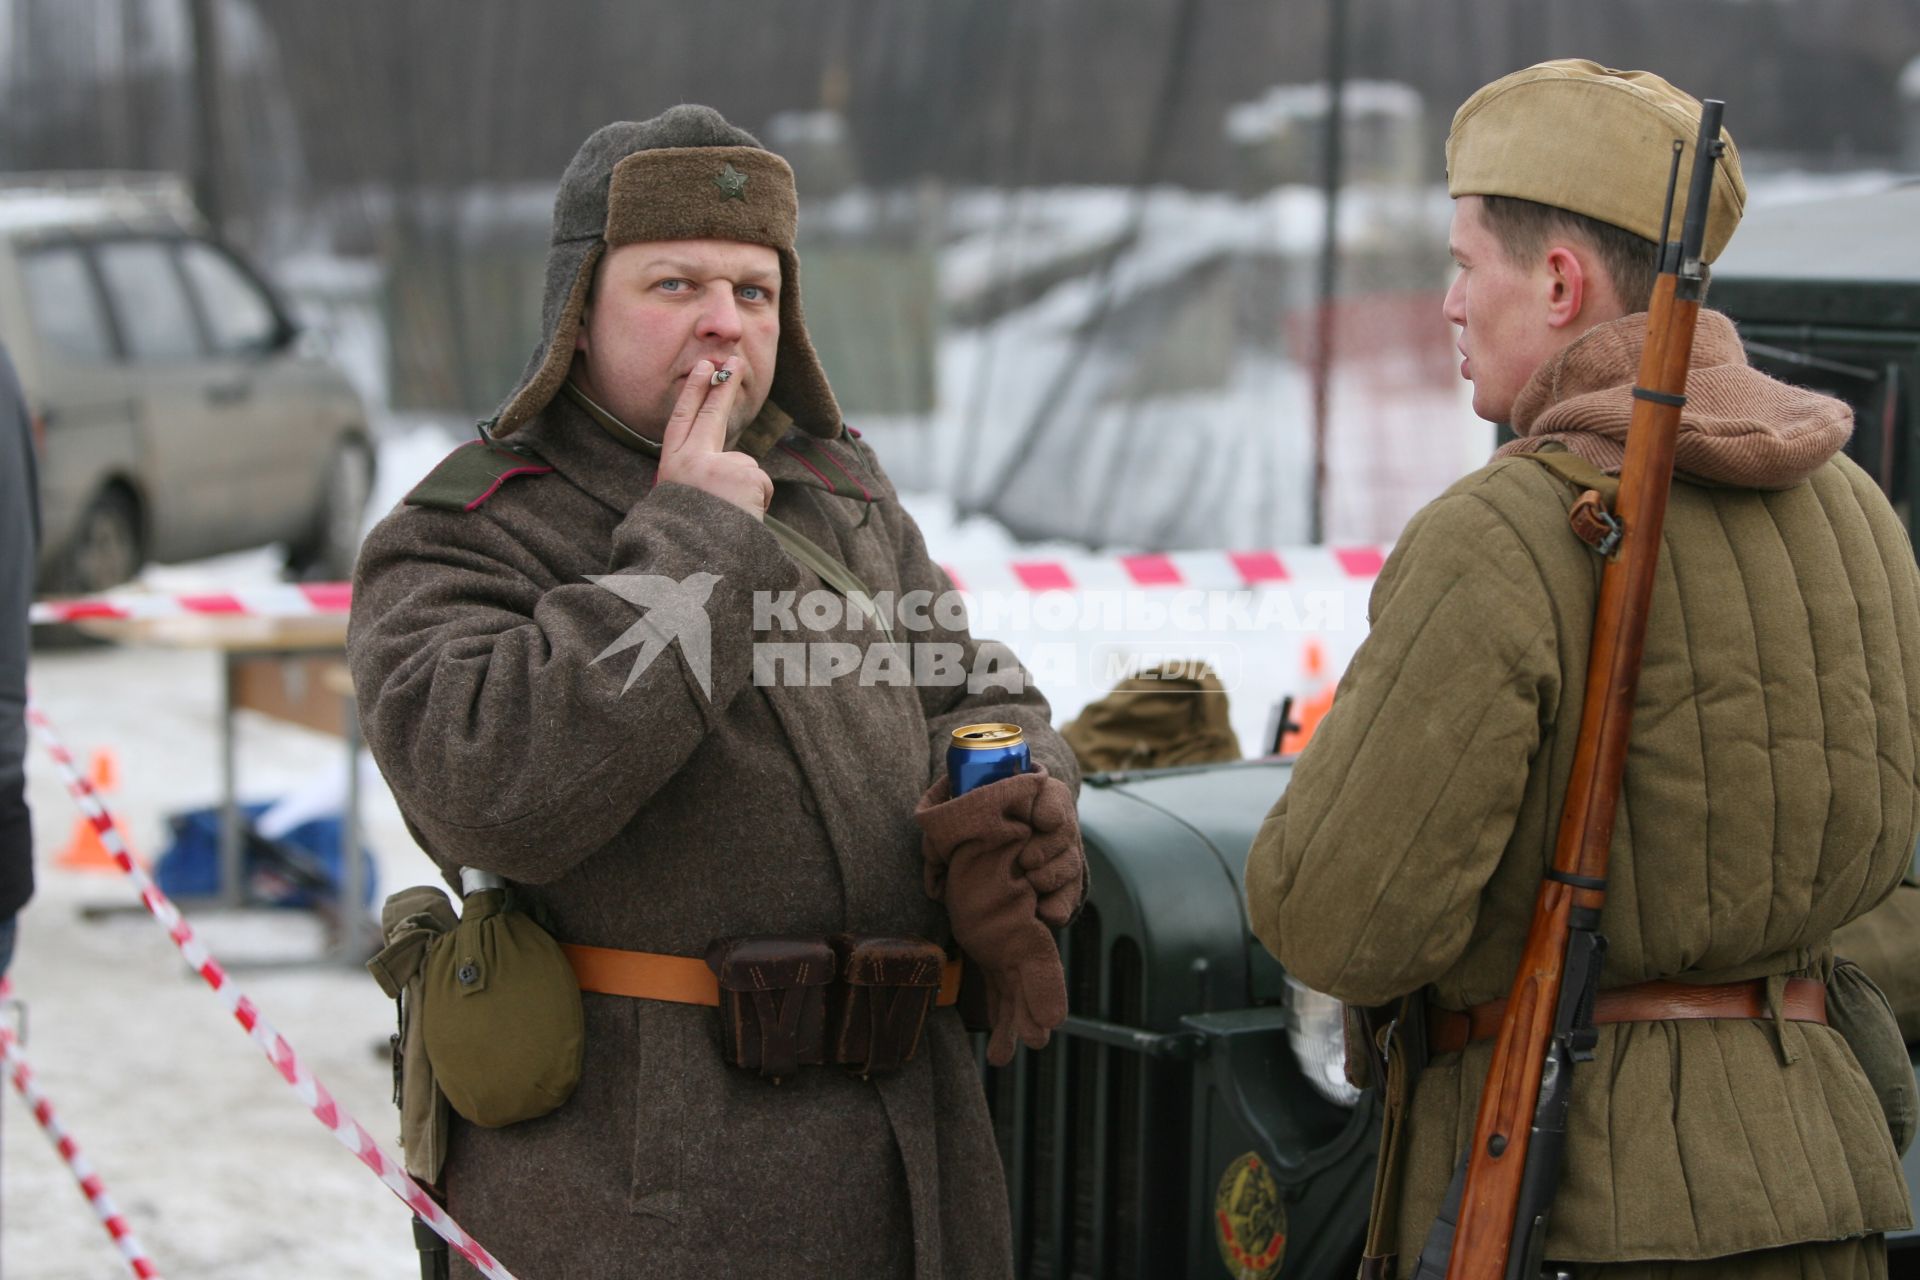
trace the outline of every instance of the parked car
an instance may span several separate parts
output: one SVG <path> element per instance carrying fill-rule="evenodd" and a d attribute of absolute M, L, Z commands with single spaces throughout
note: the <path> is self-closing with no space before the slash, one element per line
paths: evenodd
<path fill-rule="evenodd" d="M 1333 1003 L 1293 982 L 1248 930 L 1241 876 L 1253 835 L 1291 776 L 1285 758 L 1088 776 L 1079 805 L 1092 891 L 1082 915 L 1060 938 L 1072 1013 L 1048 1050 L 984 1073 L 1012 1203 L 1017 1273 L 1027 1280 L 1155 1280 L 1170 1276 L 1273 1280 L 1351 1280 L 1362 1248 L 1379 1128 L 1377 1100 L 1344 1084 L 1340 1027 Z M 1707 303 L 1737 320 L 1753 363 L 1782 378 L 1848 399 L 1857 413 L 1849 453 L 1880 481 L 1912 533 L 1920 471 L 1920 237 L 1920 182 L 1874 196 L 1753 210 L 1717 267 Z M 1920 1277 L 1920 1229 L 1889 1235 L 1889 1276 Z M 1920 1142 L 1903 1161 L 1920 1222 Z M 1908 1046 L 1920 1078 L 1920 1043 Z"/>
<path fill-rule="evenodd" d="M 178 179 L 146 175 L 57 174 L 0 176 L 0 334 L 18 366 L 35 418 L 44 532 L 42 589 L 73 593 L 98 591 L 133 577 L 147 560 L 180 561 L 273 543 L 285 545 L 289 570 L 315 577 L 344 577 L 350 570 L 375 469 L 365 408 L 341 372 L 299 329 L 252 265 L 210 236 Z"/>

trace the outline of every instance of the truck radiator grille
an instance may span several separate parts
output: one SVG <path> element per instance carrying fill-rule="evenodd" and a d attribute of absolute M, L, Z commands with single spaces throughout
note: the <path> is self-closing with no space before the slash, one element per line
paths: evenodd
<path fill-rule="evenodd" d="M 1175 1273 L 1183 1253 L 1190 1072 L 1179 1064 L 1149 1059 L 1139 1052 L 1091 1040 L 1062 1029 L 1044 1054 L 1021 1052 L 1006 1069 L 982 1067 L 997 1140 L 1008 1177 L 1017 1273 L 1025 1280 L 1147 1280 Z M 1148 990 L 1141 948 L 1132 937 L 1109 935 L 1091 904 L 1061 938 L 1071 1012 L 1079 1016 L 1144 1030 Z"/>

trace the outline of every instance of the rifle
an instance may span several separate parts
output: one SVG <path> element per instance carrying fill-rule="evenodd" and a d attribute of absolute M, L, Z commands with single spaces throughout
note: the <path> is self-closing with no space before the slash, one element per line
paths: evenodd
<path fill-rule="evenodd" d="M 1681 241 L 1664 244 L 1638 376 L 1617 505 L 1617 549 L 1603 568 L 1579 735 L 1551 868 L 1543 877 L 1528 937 L 1502 1017 L 1472 1137 L 1417 1263 L 1415 1280 L 1532 1280 L 1540 1276 L 1549 1212 L 1560 1175 L 1574 1063 L 1591 1060 L 1597 1039 L 1591 1012 L 1607 941 L 1599 932 L 1615 809 L 1625 761 L 1695 326 L 1705 284 L 1700 259 L 1715 163 L 1725 149 L 1719 135 L 1724 103 L 1708 99 L 1703 105 Z M 1676 139 L 1662 227 L 1669 226 L 1683 143 Z"/>

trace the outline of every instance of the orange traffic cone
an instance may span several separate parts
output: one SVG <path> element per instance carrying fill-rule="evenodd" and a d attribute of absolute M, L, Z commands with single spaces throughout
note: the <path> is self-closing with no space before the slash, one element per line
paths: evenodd
<path fill-rule="evenodd" d="M 83 815 L 76 821 L 68 843 L 55 858 L 55 865 L 62 870 L 85 872 L 117 872 L 121 867 L 104 846 L 91 820 Z M 90 761 L 89 778 L 95 791 L 103 796 L 118 788 L 117 758 L 110 749 L 94 750 Z M 128 852 L 138 860 L 128 842 Z"/>
<path fill-rule="evenodd" d="M 1317 638 L 1309 638 L 1305 643 L 1303 654 L 1304 687 L 1314 691 L 1293 706 L 1292 714 L 1296 727 L 1284 735 L 1281 748 L 1282 754 L 1296 754 L 1303 749 L 1331 707 L 1337 683 L 1328 678 L 1326 653 L 1322 644 Z"/>

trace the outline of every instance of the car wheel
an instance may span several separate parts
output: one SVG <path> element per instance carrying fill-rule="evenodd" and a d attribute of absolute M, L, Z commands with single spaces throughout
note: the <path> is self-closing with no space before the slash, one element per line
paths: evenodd
<path fill-rule="evenodd" d="M 342 440 L 329 458 L 311 535 L 289 551 L 288 566 L 296 575 L 312 580 L 340 581 L 350 577 L 359 546 L 365 510 L 372 493 L 373 459 L 366 445 L 356 440 Z"/>
<path fill-rule="evenodd" d="M 107 487 L 95 496 L 79 520 L 64 557 L 61 585 L 64 590 L 81 594 L 99 593 L 134 578 L 145 562 L 137 508 L 134 499 L 123 487 Z"/>

